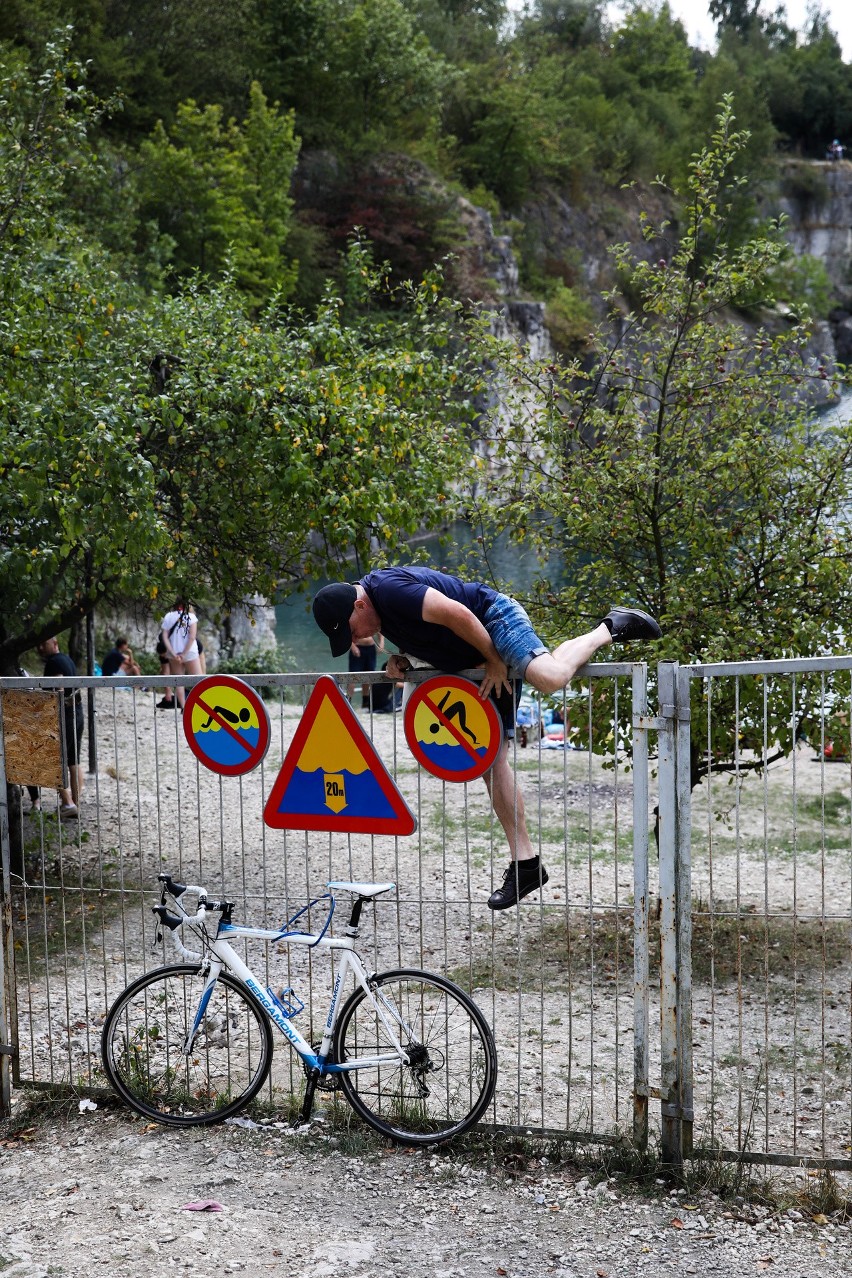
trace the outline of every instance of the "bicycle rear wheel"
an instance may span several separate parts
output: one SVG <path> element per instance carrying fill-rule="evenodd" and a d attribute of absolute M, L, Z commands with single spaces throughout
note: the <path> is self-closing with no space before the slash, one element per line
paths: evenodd
<path fill-rule="evenodd" d="M 414 969 L 401 969 L 377 975 L 372 982 L 373 1000 L 358 988 L 343 1007 L 335 1031 L 335 1061 L 354 1067 L 339 1074 L 342 1090 L 354 1110 L 377 1131 L 403 1144 L 433 1145 L 466 1131 L 482 1116 L 491 1101 L 496 1084 L 497 1058 L 492 1032 L 479 1008 L 463 990 L 445 978 Z M 389 1025 L 408 1056 L 408 1064 L 396 1057 L 379 1064 L 368 1064 L 369 1058 L 394 1054 Z"/>
<path fill-rule="evenodd" d="M 102 1032 L 101 1049 L 104 1068 L 111 1085 L 126 1102 L 144 1116 L 163 1123 L 182 1126 L 216 1123 L 238 1112 L 260 1090 L 270 1070 L 273 1046 L 270 1024 L 262 1006 L 251 992 L 223 971 L 213 987 L 189 1054 L 183 1050 L 197 1013 L 206 979 L 199 964 L 168 966 L 146 974 L 128 986 L 109 1010 Z"/>

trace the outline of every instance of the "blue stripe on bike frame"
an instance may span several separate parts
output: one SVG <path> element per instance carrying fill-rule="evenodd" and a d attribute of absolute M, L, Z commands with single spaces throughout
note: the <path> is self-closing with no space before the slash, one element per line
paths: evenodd
<path fill-rule="evenodd" d="M 230 932 L 256 939 L 265 939 L 269 941 L 283 940 L 289 936 L 309 936 L 314 934 L 299 931 L 293 932 L 287 930 L 275 932 L 271 929 L 253 929 L 240 925 L 220 924 L 217 930 L 217 936 Z"/>
<path fill-rule="evenodd" d="M 323 1057 L 316 1057 L 316 1064 L 322 1074 L 335 1074 L 347 1072 L 346 1066 L 335 1063 L 329 1062 Z"/>
<path fill-rule="evenodd" d="M 205 990 L 200 1001 L 194 1022 L 192 1031 L 193 1037 L 198 1029 L 207 1007 L 212 994 L 213 986 Z"/>

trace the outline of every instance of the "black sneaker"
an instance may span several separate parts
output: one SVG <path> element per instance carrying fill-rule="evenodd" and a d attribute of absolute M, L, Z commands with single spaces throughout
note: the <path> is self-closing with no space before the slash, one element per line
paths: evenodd
<path fill-rule="evenodd" d="M 511 863 L 504 873 L 502 885 L 493 892 L 487 903 L 491 910 L 502 910 L 518 904 L 522 898 L 544 886 L 550 880 L 546 870 L 538 858 Z"/>
<path fill-rule="evenodd" d="M 635 608 L 615 607 L 609 611 L 604 620 L 611 632 L 613 640 L 619 642 L 638 640 L 660 639 L 662 633 L 661 628 L 655 619 L 645 612 Z"/>
<path fill-rule="evenodd" d="M 174 699 L 170 699 L 162 698 L 157 704 L 156 709 L 169 709 L 174 708 L 175 703 Z"/>

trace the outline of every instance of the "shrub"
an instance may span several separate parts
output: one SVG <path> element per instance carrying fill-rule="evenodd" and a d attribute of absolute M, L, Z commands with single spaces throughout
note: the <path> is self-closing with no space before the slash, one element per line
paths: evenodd
<path fill-rule="evenodd" d="M 594 325 L 594 317 L 590 304 L 576 289 L 560 283 L 555 285 L 547 302 L 545 320 L 555 348 L 562 353 L 571 355 L 579 353 L 587 347 L 589 334 Z"/>
<path fill-rule="evenodd" d="M 801 217 L 805 218 L 826 204 L 829 197 L 829 189 L 824 173 L 811 164 L 802 163 L 789 166 L 782 177 L 781 187 L 784 194 L 797 205 Z"/>

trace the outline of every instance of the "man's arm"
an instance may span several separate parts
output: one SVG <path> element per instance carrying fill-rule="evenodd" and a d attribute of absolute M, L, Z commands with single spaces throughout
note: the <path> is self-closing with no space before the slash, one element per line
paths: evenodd
<path fill-rule="evenodd" d="M 480 689 L 480 698 L 485 699 L 494 688 L 498 691 L 504 687 L 511 693 L 506 664 L 501 659 L 485 627 L 465 605 L 446 596 L 436 589 L 428 587 L 423 598 L 422 616 L 424 621 L 444 626 L 481 653 L 485 664 L 485 674 Z"/>

